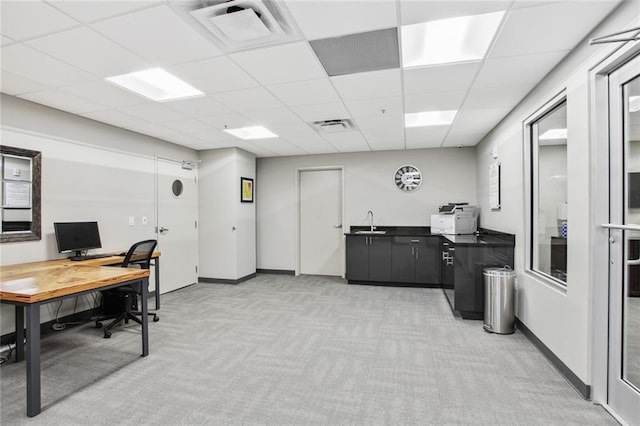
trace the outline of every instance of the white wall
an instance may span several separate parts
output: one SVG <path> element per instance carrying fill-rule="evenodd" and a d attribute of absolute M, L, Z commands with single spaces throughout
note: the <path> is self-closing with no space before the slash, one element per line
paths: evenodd
<path fill-rule="evenodd" d="M 254 155 L 241 149 L 228 148 L 200 152 L 201 164 L 199 168 L 199 256 L 200 260 L 199 277 L 236 280 L 256 272 L 256 236 L 255 203 L 240 203 L 240 177 L 255 179 L 256 160 Z"/>
<path fill-rule="evenodd" d="M 344 232 L 348 231 L 350 226 L 367 225 L 367 210 L 374 211 L 376 225 L 399 226 L 429 226 L 431 214 L 436 213 L 439 205 L 449 202 L 467 202 L 474 204 L 476 200 L 476 179 L 475 148 L 447 148 L 414 150 L 269 158 L 258 158 L 257 163 L 257 268 L 265 269 L 296 270 L 296 230 L 295 177 L 297 168 L 329 166 L 343 166 L 345 173 L 345 203 Z M 399 166 L 410 164 L 419 168 L 423 175 L 423 182 L 420 188 L 412 193 L 404 193 L 395 187 L 393 176 Z"/>
<path fill-rule="evenodd" d="M 478 200 L 483 212 L 483 226 L 516 234 L 516 269 L 518 276 L 517 317 L 586 384 L 591 384 L 590 354 L 591 350 L 591 297 L 593 286 L 607 284 L 590 282 L 589 268 L 590 240 L 594 230 L 590 229 L 590 172 L 589 139 L 589 69 L 615 49 L 616 45 L 589 46 L 585 40 L 530 93 L 528 97 L 477 146 L 477 172 Z M 564 89 L 567 94 L 568 145 L 567 159 L 568 225 L 568 279 L 566 291 L 557 288 L 525 272 L 525 197 L 523 169 L 523 121 Z M 590 38 L 623 30 L 640 16 L 640 3 L 636 0 L 623 3 Z M 499 160 L 502 164 L 502 211 L 488 211 L 488 169 L 493 160 L 490 154 L 494 147 L 498 148 Z"/>
<path fill-rule="evenodd" d="M 1 95 L 2 119 L 1 136 L 3 145 L 42 151 L 41 200 L 42 239 L 38 241 L 3 243 L 0 247 L 0 264 L 4 265 L 65 257 L 57 252 L 53 228 L 53 221 L 99 221 L 103 251 L 124 250 L 137 240 L 155 237 L 154 228 L 155 222 L 154 154 L 176 158 L 196 158 L 195 151 L 131 132 L 5 95 Z M 0 311 L 2 321 L 1 334 L 14 331 L 13 309 L 3 304 Z M 63 316 L 71 313 L 75 303 L 73 299 L 65 301 L 59 315 Z M 50 320 L 53 312 L 50 305 L 45 305 L 41 313 L 43 322 Z M 76 310 L 86 309 L 94 300 L 83 297 Z M 129 215 L 135 217 L 136 225 L 131 228 L 128 224 Z M 142 216 L 148 217 L 148 226 L 140 226 Z"/>

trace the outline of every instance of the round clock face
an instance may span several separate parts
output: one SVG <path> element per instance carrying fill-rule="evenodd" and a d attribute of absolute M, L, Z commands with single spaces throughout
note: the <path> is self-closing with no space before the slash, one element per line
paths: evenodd
<path fill-rule="evenodd" d="M 406 192 L 410 192 L 416 190 L 420 185 L 422 181 L 422 176 L 420 171 L 415 167 L 411 165 L 405 165 L 398 168 L 394 175 L 394 181 L 397 187 L 401 190 Z"/>

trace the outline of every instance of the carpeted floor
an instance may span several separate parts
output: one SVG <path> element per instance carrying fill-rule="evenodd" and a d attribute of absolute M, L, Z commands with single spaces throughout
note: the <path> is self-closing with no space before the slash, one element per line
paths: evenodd
<path fill-rule="evenodd" d="M 522 334 L 494 335 L 483 332 L 481 322 L 454 318 L 442 290 L 347 285 L 343 280 L 329 277 L 263 275 L 239 285 L 199 284 L 163 296 L 159 323 L 150 323 L 150 356 L 141 359 L 139 326 L 118 327 L 108 340 L 90 324 L 63 331 L 42 340 L 43 413 L 32 419 L 25 417 L 25 363 L 9 363 L 1 366 L 0 422 L 4 425 L 26 424 L 69 425 L 162 424 L 259 425 L 435 425 L 458 424 L 506 425 L 617 425 L 604 409 L 584 400 Z"/>

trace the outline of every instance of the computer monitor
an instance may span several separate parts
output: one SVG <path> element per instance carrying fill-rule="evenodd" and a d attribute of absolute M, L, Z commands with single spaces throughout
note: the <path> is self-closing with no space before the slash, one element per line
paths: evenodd
<path fill-rule="evenodd" d="M 83 250 L 87 250 L 97 248 L 101 248 L 101 243 L 98 226 L 98 222 L 56 222 L 54 227 L 58 249 L 60 253 L 65 252 L 75 252 L 75 256 L 81 256 Z"/>

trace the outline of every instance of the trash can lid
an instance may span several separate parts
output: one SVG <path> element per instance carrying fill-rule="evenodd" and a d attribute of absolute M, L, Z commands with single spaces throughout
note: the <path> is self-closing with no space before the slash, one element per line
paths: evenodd
<path fill-rule="evenodd" d="M 495 267 L 485 268 L 483 274 L 484 275 L 499 276 L 510 277 L 515 275 L 515 271 L 508 266 L 504 266 L 506 267 Z"/>

